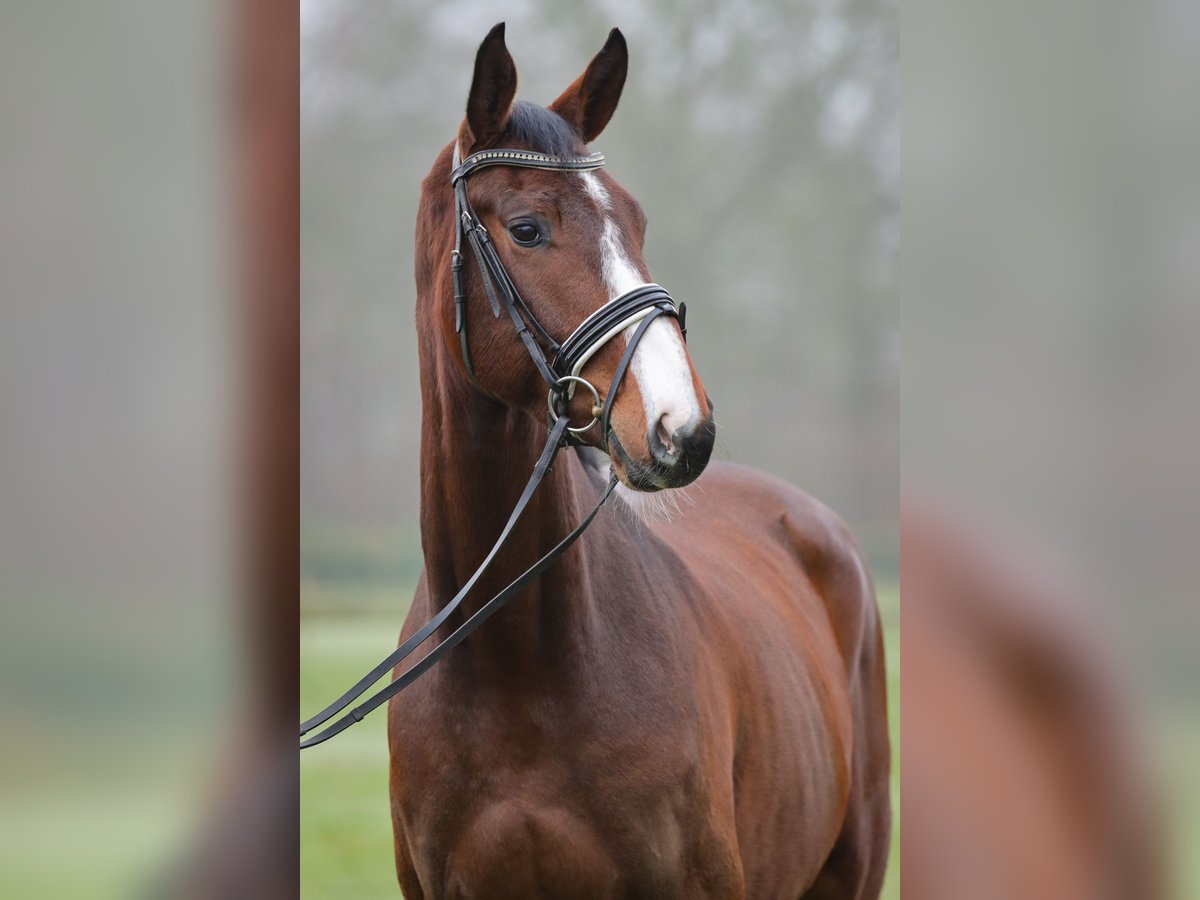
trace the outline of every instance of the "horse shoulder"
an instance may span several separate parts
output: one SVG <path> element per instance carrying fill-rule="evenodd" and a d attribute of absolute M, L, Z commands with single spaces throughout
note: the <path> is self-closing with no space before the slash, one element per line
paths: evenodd
<path fill-rule="evenodd" d="M 750 468 L 728 463 L 714 463 L 702 479 L 704 503 L 718 516 L 733 517 L 739 533 L 752 536 L 753 541 L 782 548 L 792 556 L 823 606 L 848 674 L 853 674 L 863 654 L 873 653 L 882 632 L 871 576 L 860 544 L 842 518 L 828 506 L 805 491 L 778 478 Z"/>

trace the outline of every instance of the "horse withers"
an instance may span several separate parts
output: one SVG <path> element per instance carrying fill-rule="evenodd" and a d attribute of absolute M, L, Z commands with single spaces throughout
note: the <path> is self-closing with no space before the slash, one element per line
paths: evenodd
<path fill-rule="evenodd" d="M 398 879 L 407 900 L 454 898 L 869 898 L 878 896 L 888 852 L 890 759 L 881 628 L 869 575 L 854 538 L 834 513 L 796 488 L 745 467 L 709 462 L 715 431 L 711 404 L 688 353 L 682 323 L 668 295 L 597 338 L 572 370 L 580 385 L 551 387 L 551 409 L 570 419 L 580 451 L 558 454 L 496 560 L 435 635 L 443 640 L 575 527 L 601 494 L 609 467 L 620 499 L 599 512 L 588 531 L 495 616 L 389 704 L 390 782 Z M 581 322 L 595 326 L 597 311 L 648 290 L 649 276 L 641 251 L 646 219 L 640 205 L 587 152 L 615 111 L 626 76 L 627 45 L 616 29 L 582 75 L 548 109 L 515 100 L 517 74 L 499 24 L 479 47 L 464 121 L 423 182 L 416 234 L 417 321 L 422 390 L 421 525 L 425 565 L 402 637 L 415 635 L 473 576 L 523 494 L 524 478 L 546 437 L 547 385 L 560 376 L 536 359 L 556 357 Z M 644 515 L 659 491 L 683 487 L 705 475 L 680 516 Z M 481 226 L 471 240 L 474 256 L 462 247 L 463 211 Z"/>

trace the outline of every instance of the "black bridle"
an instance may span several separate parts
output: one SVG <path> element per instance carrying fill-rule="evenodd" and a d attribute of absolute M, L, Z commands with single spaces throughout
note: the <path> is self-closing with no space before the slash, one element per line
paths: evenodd
<path fill-rule="evenodd" d="M 506 311 L 536 368 L 550 390 L 552 417 L 563 413 L 554 403 L 569 398 L 576 383 L 588 387 L 599 407 L 599 392 L 578 375 L 585 364 L 606 342 L 632 324 L 647 323 L 660 315 L 678 316 L 683 329 L 686 305 L 677 310 L 671 296 L 657 284 L 645 284 L 614 298 L 586 318 L 560 345 L 527 306 L 502 262 L 491 237 L 472 208 L 466 190 L 468 176 L 483 168 L 499 165 L 557 171 L 582 172 L 600 168 L 606 160 L 600 152 L 581 157 L 561 158 L 535 152 L 499 149 L 478 152 L 459 162 L 456 144 L 451 179 L 455 193 L 456 239 L 451 261 L 455 309 L 455 329 L 459 335 L 463 364 L 471 381 L 482 391 L 489 393 L 478 382 L 471 359 L 468 338 L 462 245 L 468 242 L 479 266 L 484 287 L 495 317 Z M 628 362 L 616 369 L 605 406 L 586 427 L 568 429 L 569 434 L 580 435 L 599 422 L 602 439 L 608 432 L 608 415 Z M 636 333 L 628 343 L 626 356 L 631 357 L 641 335 Z"/>
<path fill-rule="evenodd" d="M 342 711 L 432 635 L 459 606 L 502 548 L 562 446 L 598 425 L 601 445 L 606 445 L 612 406 L 636 349 L 652 322 L 660 316 L 676 316 L 686 339 L 684 304 L 677 308 L 667 291 L 655 284 L 644 284 L 609 301 L 590 315 L 560 344 L 549 334 L 523 300 L 488 233 L 471 206 L 466 191 L 467 176 L 482 168 L 499 165 L 567 172 L 591 171 L 605 164 L 602 153 L 566 159 L 530 151 L 500 149 L 477 152 L 460 161 L 456 143 L 451 180 L 455 194 L 456 239 L 451 261 L 456 331 L 459 336 L 463 363 L 468 377 L 480 391 L 492 396 L 477 380 L 469 351 L 462 247 L 465 239 L 478 264 L 487 297 L 496 318 L 506 310 L 519 338 L 548 387 L 550 425 L 546 444 L 527 484 L 492 549 L 461 589 L 436 615 L 332 704 L 299 726 L 301 738 Z M 591 523 L 618 483 L 614 472 L 591 512 L 549 552 L 491 599 L 420 660 L 385 687 L 318 734 L 300 743 L 302 749 L 324 742 L 354 724 L 416 680 L 561 556 Z M 635 325 L 603 400 L 595 387 L 579 375 L 584 365 L 610 340 Z M 585 427 L 571 427 L 566 406 L 576 386 L 584 387 L 592 396 L 592 419 Z"/>

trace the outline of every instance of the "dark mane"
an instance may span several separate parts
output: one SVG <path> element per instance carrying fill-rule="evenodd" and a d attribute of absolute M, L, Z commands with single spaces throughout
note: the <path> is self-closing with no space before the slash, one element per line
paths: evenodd
<path fill-rule="evenodd" d="M 526 101 L 516 101 L 513 105 L 508 127 L 509 135 L 515 140 L 527 144 L 536 151 L 559 157 L 569 157 L 577 155 L 585 150 L 580 137 L 572 125 L 556 113 L 542 106 Z"/>

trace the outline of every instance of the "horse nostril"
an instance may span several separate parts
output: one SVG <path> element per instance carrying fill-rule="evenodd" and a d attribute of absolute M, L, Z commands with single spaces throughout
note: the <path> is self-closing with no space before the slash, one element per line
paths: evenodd
<path fill-rule="evenodd" d="M 660 466 L 673 467 L 679 463 L 682 456 L 687 433 L 673 429 L 669 416 L 663 415 L 658 420 L 654 428 L 649 431 L 647 436 L 650 451 L 653 458 Z"/>
<path fill-rule="evenodd" d="M 655 488 L 682 487 L 694 481 L 705 469 L 709 461 L 715 440 L 715 425 L 711 417 L 686 423 L 681 427 L 673 429 L 670 417 L 662 416 L 646 434 L 651 458 L 643 464 L 654 473 Z"/>
<path fill-rule="evenodd" d="M 666 424 L 666 415 L 659 418 L 657 426 L 657 437 L 665 453 L 670 456 L 676 455 L 676 449 L 672 439 L 672 436 Z"/>

